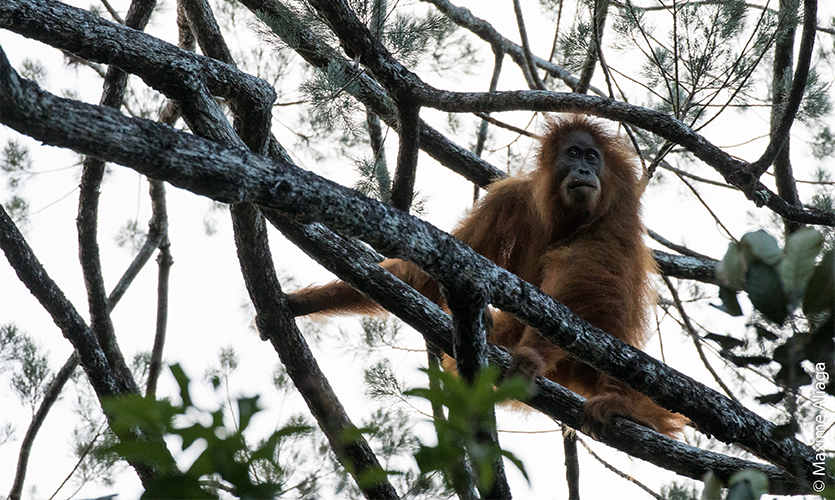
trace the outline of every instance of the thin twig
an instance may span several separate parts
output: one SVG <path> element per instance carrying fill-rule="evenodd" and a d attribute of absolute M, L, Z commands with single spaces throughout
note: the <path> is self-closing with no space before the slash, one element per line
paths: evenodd
<path fill-rule="evenodd" d="M 619 470 L 594 452 L 583 439 L 578 438 L 578 440 L 592 457 L 608 469 L 629 482 L 634 484 L 644 490 L 651 496 L 657 500 L 664 500 L 666 499 L 633 477 Z"/>
<path fill-rule="evenodd" d="M 483 120 L 483 122 L 488 122 L 499 127 L 512 131 L 523 136 L 528 137 L 534 139 L 539 139 L 540 136 L 526 130 L 514 126 L 498 120 L 485 113 L 476 112 L 472 114 L 477 116 Z"/>
<path fill-rule="evenodd" d="M 693 341 L 698 354 L 704 366 L 729 398 L 738 403 L 739 401 L 730 389 L 719 376 L 710 364 L 706 357 L 701 345 L 701 339 L 690 321 L 689 317 L 685 311 L 677 291 L 668 277 L 662 276 L 664 282 L 672 296 L 676 307 L 681 317 L 686 331 Z"/>
<path fill-rule="evenodd" d="M 20 500 L 24 481 L 28 467 L 28 461 L 34 441 L 46 417 L 54 404 L 58 399 L 63 388 L 72 375 L 78 365 L 78 357 L 73 352 L 58 372 L 44 392 L 44 396 L 31 422 L 21 443 L 16 471 L 12 488 L 9 496 L 9 500 Z"/>
<path fill-rule="evenodd" d="M 528 70 L 526 74 L 530 75 L 531 81 L 529 85 L 531 89 L 547 90 L 540 77 L 531 51 L 521 7 L 520 0 L 513 0 L 514 10 L 524 55 Z"/>
<path fill-rule="evenodd" d="M 721 221 L 718 216 L 711 208 L 694 187 L 685 179 L 683 175 L 677 174 L 681 182 L 685 184 L 691 191 L 710 214 L 719 227 L 720 227 L 724 230 L 728 237 L 736 241 L 736 239 L 730 231 Z"/>
<path fill-rule="evenodd" d="M 53 500 L 58 493 L 71 478 L 75 472 L 81 465 L 83 461 L 89 454 L 97 440 L 101 435 L 104 428 L 108 423 L 105 419 L 100 425 L 93 437 L 80 454 L 72 470 L 71 470 L 49 498 L 48 500 Z"/>
<path fill-rule="evenodd" d="M 673 243 L 660 235 L 651 229 L 647 229 L 647 233 L 652 239 L 673 250 L 683 255 L 704 259 L 708 259 L 710 258 L 697 252 L 691 250 L 686 247 Z"/>

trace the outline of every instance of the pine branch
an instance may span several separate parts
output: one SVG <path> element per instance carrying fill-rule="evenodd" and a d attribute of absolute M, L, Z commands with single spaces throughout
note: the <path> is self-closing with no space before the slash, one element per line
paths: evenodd
<path fill-rule="evenodd" d="M 525 68 L 527 64 L 523 48 L 502 36 L 494 27 L 484 20 L 476 17 L 468 9 L 456 6 L 445 0 L 420 0 L 432 4 L 449 17 L 458 25 L 470 31 L 494 47 L 498 46 L 509 55 L 520 68 Z M 536 65 L 547 71 L 549 75 L 562 81 L 570 88 L 576 87 L 578 79 L 559 66 L 549 61 L 533 56 Z M 604 92 L 594 87 L 589 87 L 592 92 L 601 96 L 605 96 Z"/>
<path fill-rule="evenodd" d="M 301 19 L 279 3 L 266 0 L 242 0 L 243 4 L 260 18 L 278 34 L 291 47 L 310 64 L 324 71 L 332 64 L 339 64 L 356 85 L 356 93 L 352 95 L 375 113 L 388 125 L 399 132 L 397 108 L 380 84 L 366 73 L 355 68 L 353 64 L 337 54 L 314 33 L 305 27 Z M 468 150 L 450 141 L 436 130 L 420 119 L 419 124 L 420 136 L 419 143 L 421 148 L 437 161 L 479 186 L 485 187 L 497 179 L 504 177 L 504 173 Z"/>
<path fill-rule="evenodd" d="M 30 453 L 36 437 L 46 417 L 61 393 L 66 383 L 70 378 L 78 365 L 78 358 L 73 352 L 45 390 L 43 399 L 34 415 L 21 444 L 16 471 L 12 488 L 9 494 L 9 500 L 20 500 L 28 466 Z"/>

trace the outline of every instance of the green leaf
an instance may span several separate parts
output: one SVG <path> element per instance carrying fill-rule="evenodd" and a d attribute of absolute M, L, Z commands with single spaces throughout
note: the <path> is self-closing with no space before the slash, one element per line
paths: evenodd
<path fill-rule="evenodd" d="M 755 398 L 760 404 L 764 404 L 775 405 L 779 403 L 784 399 L 786 394 L 784 390 L 776 393 L 766 395 L 758 396 Z"/>
<path fill-rule="evenodd" d="M 192 401 L 190 396 L 189 387 L 190 380 L 185 374 L 183 368 L 178 364 L 173 364 L 169 367 L 180 388 L 180 395 L 183 402 L 182 404 L 187 407 L 192 406 Z"/>
<path fill-rule="evenodd" d="M 782 257 L 782 253 L 778 241 L 765 230 L 761 229 L 756 231 L 747 233 L 740 239 L 740 244 L 750 266 L 752 258 L 760 261 L 768 265 L 775 265 L 779 263 Z"/>
<path fill-rule="evenodd" d="M 239 425 L 239 432 L 243 432 L 248 426 L 253 416 L 257 413 L 261 411 L 261 409 L 258 404 L 259 397 L 257 395 L 250 398 L 242 398 L 238 400 L 238 407 L 240 424 Z"/>
<path fill-rule="evenodd" d="M 803 310 L 806 315 L 824 312 L 828 310 L 833 310 L 835 302 L 835 248 L 826 253 L 809 280 L 803 300 Z"/>
<path fill-rule="evenodd" d="M 789 303 L 784 291 L 777 270 L 773 267 L 756 260 L 751 266 L 746 276 L 746 285 L 745 289 L 752 304 L 764 317 L 773 322 L 781 325 L 787 319 Z"/>
<path fill-rule="evenodd" d="M 706 340 L 710 340 L 715 342 L 719 344 L 721 348 L 727 350 L 741 347 L 745 345 L 745 342 L 741 340 L 730 336 L 713 333 L 709 333 L 702 337 Z"/>
<path fill-rule="evenodd" d="M 739 367 L 743 367 L 752 365 L 756 366 L 763 365 L 770 363 L 772 359 L 766 356 L 739 356 L 724 350 L 719 353 L 723 358 L 727 359 L 735 365 Z"/>
<path fill-rule="evenodd" d="M 759 500 L 763 494 L 768 493 L 768 477 L 762 472 L 750 469 L 737 472 L 730 477 L 728 485 L 728 492 L 726 500 Z"/>
<path fill-rule="evenodd" d="M 188 427 L 173 430 L 172 433 L 176 434 L 182 437 L 183 441 L 182 447 L 184 450 L 189 448 L 193 443 L 199 439 L 203 439 L 207 440 L 213 438 L 214 434 L 212 428 L 207 428 L 199 424 L 195 424 Z"/>
<path fill-rule="evenodd" d="M 809 228 L 803 228 L 792 234 L 787 240 L 782 259 L 778 266 L 779 274 L 785 290 L 792 303 L 797 303 L 803 296 L 807 285 L 815 271 L 815 262 L 823 241 L 821 234 L 816 230 Z"/>
<path fill-rule="evenodd" d="M 720 283 L 731 290 L 738 291 L 743 289 L 747 267 L 747 263 L 739 244 L 735 242 L 731 242 L 722 260 L 716 266 L 717 277 Z"/>
<path fill-rule="evenodd" d="M 721 481 L 712 471 L 708 471 L 703 478 L 704 488 L 702 494 L 702 500 L 712 500 L 722 498 L 722 489 L 723 485 Z"/>
<path fill-rule="evenodd" d="M 184 475 L 174 475 L 172 476 L 160 477 L 155 479 L 145 486 L 146 488 L 141 498 L 144 500 L 181 498 L 196 499 L 214 499 L 218 497 L 211 494 L 201 487 L 197 478 Z"/>
<path fill-rule="evenodd" d="M 742 310 L 737 298 L 737 291 L 733 289 L 723 286 L 719 286 L 719 297 L 722 302 L 720 305 L 710 304 L 718 309 L 732 316 L 737 317 L 743 314 Z"/>
<path fill-rule="evenodd" d="M 502 455 L 513 463 L 519 470 L 530 485 L 530 480 L 525 469 L 524 465 L 521 460 L 517 457 L 511 452 L 506 450 L 502 450 Z"/>
<path fill-rule="evenodd" d="M 422 446 L 415 456 L 422 473 L 443 469 L 446 477 L 455 474 L 466 454 L 469 458 L 476 476 L 476 480 L 480 490 L 489 490 L 493 481 L 493 464 L 503 456 L 507 457 L 525 473 L 521 463 L 512 454 L 501 449 L 497 442 L 484 442 L 480 433 L 494 426 L 492 410 L 495 404 L 510 397 L 523 398 L 528 396 L 529 381 L 518 378 L 510 378 L 496 387 L 500 372 L 493 366 L 478 373 L 472 385 L 454 375 L 445 372 L 434 366 L 425 371 L 434 383 L 430 384 L 434 389 L 410 389 L 406 394 L 425 398 L 431 401 L 443 401 L 448 410 L 448 418 L 433 420 L 439 444 L 434 447 Z"/>

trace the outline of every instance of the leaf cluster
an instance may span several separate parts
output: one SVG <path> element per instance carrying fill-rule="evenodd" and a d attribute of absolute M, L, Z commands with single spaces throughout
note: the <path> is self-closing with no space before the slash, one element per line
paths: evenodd
<path fill-rule="evenodd" d="M 258 396 L 237 399 L 237 419 L 232 429 L 225 424 L 223 408 L 209 413 L 194 406 L 189 390 L 190 381 L 180 366 L 175 364 L 169 367 L 179 386 L 181 404 L 173 404 L 167 400 L 152 400 L 136 394 L 103 401 L 103 408 L 110 417 L 110 426 L 118 436 L 132 436 L 112 446 L 110 450 L 129 460 L 148 463 L 159 472 L 147 485 L 142 498 L 218 498 L 217 493 L 206 487 L 210 480 L 239 498 L 273 498 L 281 491 L 282 485 L 270 480 L 259 481 L 251 474 L 256 464 L 265 463 L 274 468 L 280 468 L 275 456 L 282 439 L 296 434 L 308 432 L 310 428 L 303 425 L 290 425 L 280 428 L 253 450 L 247 445 L 244 434 L 252 419 L 261 409 L 258 403 Z M 206 447 L 186 471 L 179 472 L 163 440 L 144 440 L 141 436 L 177 436 L 181 438 L 183 451 L 200 442 Z M 211 423 L 207 425 L 197 422 L 187 426 L 178 425 L 184 418 L 196 415 L 208 415 Z"/>
<path fill-rule="evenodd" d="M 15 140 L 9 140 L 3 148 L 0 154 L 0 169 L 7 177 L 7 185 L 10 190 L 14 190 L 20 186 L 24 180 L 30 176 L 32 172 L 33 161 L 28 148 Z"/>
<path fill-rule="evenodd" d="M 495 481 L 493 465 L 494 461 L 503 457 L 515 465 L 527 479 L 527 475 L 523 463 L 511 452 L 501 448 L 497 442 L 479 437 L 489 428 L 494 405 L 510 399 L 524 400 L 531 396 L 529 381 L 519 377 L 513 377 L 498 383 L 499 373 L 495 367 L 489 367 L 478 374 L 473 382 L 469 383 L 453 374 L 443 371 L 440 367 L 432 366 L 425 370 L 430 380 L 430 388 L 417 388 L 406 391 L 406 395 L 423 398 L 435 405 L 446 407 L 448 411 L 447 419 L 436 418 L 434 422 L 438 443 L 434 446 L 421 445 L 415 456 L 421 472 L 425 474 L 435 471 L 443 471 L 447 479 L 453 476 L 461 463 L 469 458 L 476 478 L 476 483 L 481 491 L 489 491 Z"/>
<path fill-rule="evenodd" d="M 763 317 L 774 325 L 782 328 L 791 319 L 792 335 L 774 349 L 773 360 L 781 364 L 783 368 L 776 375 L 777 382 L 789 388 L 795 388 L 812 383 L 811 378 L 799 366 L 805 360 L 817 363 L 830 361 L 835 354 L 832 338 L 835 332 L 835 250 L 826 251 L 819 259 L 824 239 L 818 231 L 805 228 L 790 235 L 782 249 L 775 238 L 763 230 L 747 233 L 739 241 L 731 243 L 722 261 L 717 264 L 717 276 L 720 282 L 721 309 L 731 315 L 740 316 L 742 311 L 737 299 L 737 292 L 744 291 L 754 307 Z M 739 366 L 768 363 L 768 357 L 737 357 L 728 352 L 729 345 L 723 347 L 723 355 Z M 776 340 L 780 337 L 761 324 L 757 330 L 763 340 Z M 779 401 L 784 394 L 780 393 L 768 402 Z M 835 394 L 834 384 L 829 384 L 827 391 Z M 803 315 L 802 319 L 797 313 L 799 308 Z"/>
<path fill-rule="evenodd" d="M 33 412 L 43 397 L 48 381 L 51 377 L 48 356 L 42 347 L 29 335 L 20 331 L 14 324 L 0 325 L 0 372 L 8 370 L 12 371 L 10 383 L 15 394 L 22 403 L 30 407 Z"/>
<path fill-rule="evenodd" d="M 702 500 L 722 499 L 727 500 L 758 500 L 763 495 L 768 493 L 768 479 L 766 475 L 759 471 L 753 470 L 742 470 L 731 476 L 726 486 L 710 471 L 704 478 L 705 487 L 702 494 Z M 727 494 L 723 497 L 720 490 L 727 487 Z"/>

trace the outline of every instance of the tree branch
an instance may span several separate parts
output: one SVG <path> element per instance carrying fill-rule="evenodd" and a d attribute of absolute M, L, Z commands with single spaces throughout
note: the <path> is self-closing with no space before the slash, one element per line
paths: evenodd
<path fill-rule="evenodd" d="M 391 484 L 385 479 L 370 483 L 362 478 L 383 470 L 373 452 L 359 431 L 350 420 L 298 329 L 288 308 L 275 273 L 268 246 L 266 228 L 260 215 L 251 205 L 237 205 L 236 216 L 233 220 L 239 257 L 246 284 L 257 313 L 256 322 L 260 334 L 272 343 L 293 382 L 303 397 L 341 463 L 357 480 L 358 485 L 368 499 L 395 499 L 399 498 Z"/>
<path fill-rule="evenodd" d="M 0 205 L 0 246 L 12 267 L 20 279 L 51 316 L 54 322 L 73 346 L 78 359 L 99 399 L 116 396 L 122 394 L 121 384 L 117 380 L 96 337 L 63 293 L 48 275 L 4 209 Z M 142 462 L 130 461 L 144 485 L 154 476 L 155 470 Z M 11 69 L 4 52 L 0 51 L 0 87 L 4 87 L 7 74 Z M 146 436 L 151 440 L 162 436 Z"/>
<path fill-rule="evenodd" d="M 473 384 L 476 378 L 487 366 L 487 342 L 486 338 L 488 327 L 486 320 L 489 292 L 486 288 L 488 284 L 464 279 L 454 289 L 444 288 L 446 301 L 452 315 L 453 337 L 453 356 L 457 363 L 457 371 L 466 382 Z M 511 499 L 511 494 L 501 458 L 497 458 L 493 464 L 494 483 L 490 491 L 481 491 L 482 498 Z M 476 429 L 476 437 L 481 442 L 498 444 L 498 435 L 496 427 L 495 411 L 491 410 L 486 422 L 478 422 L 484 427 Z M 465 268 L 460 270 L 463 275 L 471 275 L 471 269 Z"/>
<path fill-rule="evenodd" d="M 775 42 L 771 89 L 772 93 L 771 130 L 772 137 L 777 133 L 781 118 L 784 116 L 784 76 L 790 75 L 793 64 L 793 56 L 796 27 L 795 23 L 796 9 L 796 3 L 784 0 L 779 2 L 779 15 L 780 22 L 777 29 L 778 35 Z M 787 136 L 784 143 L 773 162 L 777 193 L 788 203 L 795 206 L 800 205 L 797 189 L 792 170 L 790 155 L 791 137 Z M 786 235 L 795 231 L 801 226 L 790 221 L 784 221 Z M 783 26 L 782 32 L 779 26 Z"/>
<path fill-rule="evenodd" d="M 458 25 L 467 29 L 492 46 L 501 46 L 504 52 L 508 53 L 517 65 L 524 69 L 528 65 L 522 47 L 505 38 L 488 22 L 473 15 L 469 9 L 458 7 L 445 0 L 420 0 L 432 4 L 451 19 Z M 562 68 L 549 61 L 533 56 L 536 65 L 542 68 L 555 78 L 562 80 L 569 88 L 576 88 L 578 79 Z M 601 96 L 605 96 L 604 92 L 594 87 L 589 87 L 592 92 Z"/>
<path fill-rule="evenodd" d="M 145 393 L 146 397 L 155 397 L 158 379 L 162 367 L 163 349 L 164 349 L 168 315 L 168 305 L 170 269 L 174 262 L 170 251 L 170 244 L 166 229 L 159 246 L 160 251 L 157 258 L 158 268 L 157 299 L 157 313 L 155 333 L 148 372 L 148 378 Z M 167 211 L 165 201 L 165 191 L 163 182 L 151 180 L 151 196 L 154 207 L 154 217 L 158 218 L 167 228 Z"/>
<path fill-rule="evenodd" d="M 594 0 L 592 3 L 592 18 L 593 28 L 583 68 L 576 87 L 573 88 L 574 92 L 584 94 L 588 91 L 598 60 L 602 38 L 608 11 L 609 0 Z"/>
<path fill-rule="evenodd" d="M 93 157 L 86 157 L 83 163 L 80 187 L 77 223 L 79 247 L 79 257 L 87 291 L 91 325 L 123 391 L 136 392 L 138 388 L 119 348 L 109 311 L 103 277 L 97 240 L 98 204 L 101 184 L 105 169 L 105 162 Z M 127 85 L 127 73 L 114 66 L 109 66 L 104 81 L 104 88 L 99 105 L 120 110 Z M 155 6 L 155 0 L 134 0 L 129 8 L 125 22 L 127 27 L 142 30 L 147 24 Z"/>
<path fill-rule="evenodd" d="M 387 125 L 400 133 L 397 108 L 381 86 L 365 72 L 359 70 L 328 46 L 311 30 L 304 28 L 305 24 L 295 13 L 278 2 L 273 2 L 266 0 L 242 0 L 242 3 L 271 28 L 292 48 L 309 63 L 320 70 L 326 70 L 330 64 L 339 64 L 351 80 L 356 83 L 356 92 L 353 87 L 347 90 L 356 98 L 384 120 Z M 419 144 L 430 156 L 443 165 L 481 187 L 485 187 L 497 179 L 504 177 L 504 173 L 468 150 L 450 141 L 436 130 L 420 119 L 419 124 L 420 135 Z M 276 19 L 283 20 L 282 25 L 295 27 L 293 33 L 285 33 L 271 22 Z"/>
<path fill-rule="evenodd" d="M 30 424 L 22 441 L 14 480 L 9 496 L 9 500 L 20 500 L 29 461 L 30 452 L 40 428 L 49 412 L 78 365 L 78 358 L 73 352 L 46 389 L 42 400 Z"/>
<path fill-rule="evenodd" d="M 773 128 L 770 141 L 762 155 L 758 160 L 751 164 L 751 171 L 758 178 L 769 168 L 787 139 L 804 94 L 811 64 L 816 31 L 817 0 L 804 0 L 804 20 L 798 57 L 798 61 L 792 81 L 792 86 L 784 105 L 782 113 L 776 127 Z"/>
<path fill-rule="evenodd" d="M 657 250 L 652 250 L 653 257 L 658 265 L 662 275 L 682 279 L 687 279 L 699 281 L 712 284 L 718 284 L 715 269 L 717 261 L 708 257 L 703 257 L 684 255 L 675 255 Z"/>
<path fill-rule="evenodd" d="M 568 500 L 580 500 L 579 489 L 579 479 L 580 473 L 578 456 L 577 451 L 577 442 L 578 440 L 577 431 L 564 424 L 560 426 L 563 440 L 565 468 L 566 468 L 566 479 L 568 490 Z"/>
<path fill-rule="evenodd" d="M 526 79 L 529 79 L 529 88 L 534 89 L 547 90 L 542 80 L 539 76 L 530 47 L 520 2 L 519 0 L 513 0 L 513 5 L 525 61 L 523 68 L 528 68 L 525 72 Z"/>
<path fill-rule="evenodd" d="M 391 205 L 409 213 L 414 197 L 414 187 L 416 176 L 420 139 L 419 128 L 419 107 L 407 104 L 401 104 L 399 108 L 400 127 L 399 132 L 399 145 L 396 169 L 391 191 Z"/>

